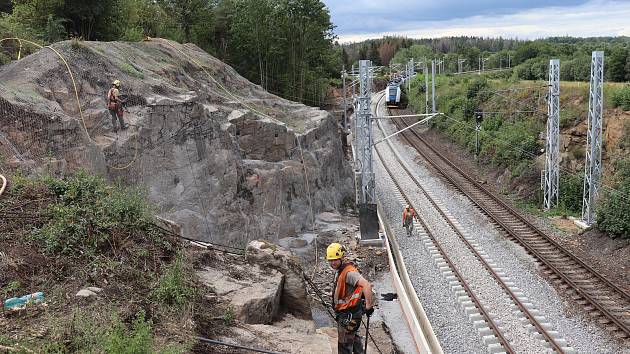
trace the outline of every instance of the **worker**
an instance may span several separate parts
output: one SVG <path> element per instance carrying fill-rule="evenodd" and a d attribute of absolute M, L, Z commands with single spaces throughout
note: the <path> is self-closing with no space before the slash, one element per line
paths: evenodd
<path fill-rule="evenodd" d="M 358 333 L 364 312 L 368 317 L 372 315 L 374 300 L 372 292 L 372 286 L 359 272 L 356 266 L 345 258 L 346 249 L 340 243 L 331 243 L 328 247 L 326 253 L 326 258 L 332 268 L 337 270 L 332 292 L 338 332 L 338 354 L 361 354 L 364 350 Z"/>
<path fill-rule="evenodd" d="M 415 214 L 415 212 L 413 208 L 408 204 L 404 207 L 402 218 L 403 223 L 403 227 L 405 227 L 407 232 L 407 236 L 411 236 L 413 229 L 413 221 Z"/>
<path fill-rule="evenodd" d="M 107 94 L 107 107 L 110 113 L 112 120 L 112 126 L 114 131 L 117 132 L 116 120 L 118 120 L 121 129 L 127 129 L 128 125 L 124 123 L 123 116 L 123 110 L 122 101 L 120 97 L 120 88 L 121 84 L 119 80 L 115 80 Z"/>

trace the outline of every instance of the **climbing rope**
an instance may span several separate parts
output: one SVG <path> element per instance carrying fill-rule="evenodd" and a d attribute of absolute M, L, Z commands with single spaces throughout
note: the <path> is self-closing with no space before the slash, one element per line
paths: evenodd
<path fill-rule="evenodd" d="M 0 188 L 0 196 L 2 195 L 5 190 L 5 189 L 7 185 L 7 179 L 2 175 L 0 175 L 0 180 L 2 180 L 2 186 Z"/>
<path fill-rule="evenodd" d="M 79 98 L 78 91 L 74 77 L 74 76 L 65 58 L 56 49 L 49 45 L 47 46 L 43 46 L 37 43 L 27 40 L 15 37 L 7 38 L 0 39 L 0 45 L 5 41 L 13 40 L 17 40 L 19 44 L 20 48 L 18 55 L 18 60 L 20 59 L 21 55 L 22 41 L 35 46 L 40 49 L 45 48 L 52 50 L 62 61 L 64 64 L 70 77 L 71 81 L 73 85 L 77 107 L 79 111 L 82 124 L 85 132 L 89 140 L 92 140 L 87 129 L 84 117 Z"/>

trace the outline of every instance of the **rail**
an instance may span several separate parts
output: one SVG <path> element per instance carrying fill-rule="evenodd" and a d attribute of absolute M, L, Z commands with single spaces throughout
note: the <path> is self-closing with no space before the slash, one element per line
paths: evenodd
<path fill-rule="evenodd" d="M 612 295 L 619 296 L 627 309 L 630 296 L 623 290 L 586 264 L 565 248 L 553 240 L 541 230 L 528 221 L 519 213 L 496 196 L 454 164 L 422 138 L 414 129 L 407 131 L 415 137 L 413 141 L 407 136 L 403 135 L 407 140 L 428 162 L 497 224 L 556 275 L 616 326 L 626 338 L 630 333 L 628 326 L 627 312 L 621 311 L 616 311 L 620 316 L 613 313 L 618 304 L 610 305 L 605 304 Z M 608 287 L 608 292 L 593 285 L 594 281 L 585 284 L 579 279 L 581 285 L 578 285 L 576 280 L 572 278 L 570 272 L 575 273 L 575 269 L 571 268 L 568 272 L 558 269 L 567 265 L 551 261 L 549 256 L 544 256 L 543 247 L 536 244 L 542 241 L 547 245 L 555 248 L 555 258 L 559 254 L 568 261 L 572 261 L 595 279 Z M 510 218 L 522 224 L 518 227 L 509 225 L 505 216 L 499 215 L 500 209 L 509 214 Z M 480 197 L 488 198 L 495 203 L 494 210 L 485 202 Z M 405 120 L 401 119 L 402 124 L 395 122 L 398 128 L 409 125 Z M 456 176 L 463 178 L 473 189 L 467 188 Z M 449 171 L 435 160 L 438 160 L 456 172 Z M 437 158 L 432 158 L 425 149 L 434 154 Z M 534 239 L 527 239 L 526 235 L 535 235 Z M 602 298 L 606 301 L 599 302 L 597 298 Z M 417 144 L 421 142 L 422 147 Z"/>

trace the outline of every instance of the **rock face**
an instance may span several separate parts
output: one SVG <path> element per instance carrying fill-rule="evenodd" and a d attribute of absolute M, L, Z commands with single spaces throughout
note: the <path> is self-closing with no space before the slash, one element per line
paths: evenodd
<path fill-rule="evenodd" d="M 289 251 L 275 245 L 262 241 L 253 241 L 248 244 L 246 251 L 246 258 L 250 264 L 257 264 L 272 270 L 273 271 L 278 271 L 284 275 L 284 280 L 281 299 L 281 306 L 299 318 L 311 319 L 312 315 L 306 292 L 306 285 L 303 279 L 298 261 L 293 257 Z"/>
<path fill-rule="evenodd" d="M 52 51 L 44 49 L 0 69 L 0 171 L 20 170 L 27 173 L 47 173 L 62 175 L 83 168 L 147 190 L 149 198 L 158 205 L 160 215 L 181 225 L 183 236 L 243 248 L 248 240 L 265 238 L 273 241 L 311 227 L 314 214 L 335 209 L 346 199 L 352 199 L 351 167 L 344 163 L 340 135 L 334 118 L 324 111 L 291 102 L 270 94 L 238 75 L 233 69 L 194 46 L 158 39 L 141 43 L 60 42 L 53 46 L 67 59 L 75 79 L 81 111 L 77 104 L 72 83 L 64 66 Z M 115 134 L 111 130 L 111 119 L 105 107 L 106 93 L 113 79 L 120 79 L 123 84 L 121 91 L 128 99 L 125 118 L 132 128 Z"/>

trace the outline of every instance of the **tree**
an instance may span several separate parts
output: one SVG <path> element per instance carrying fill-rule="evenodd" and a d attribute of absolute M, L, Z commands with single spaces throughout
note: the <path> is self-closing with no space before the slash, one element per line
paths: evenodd
<path fill-rule="evenodd" d="M 626 68 L 625 68 L 628 56 L 628 51 L 626 47 L 615 46 L 610 52 L 608 56 L 606 65 L 607 67 L 607 76 L 608 80 L 617 82 L 621 82 L 625 81 L 626 73 Z"/>
<path fill-rule="evenodd" d="M 164 11 L 174 18 L 179 25 L 184 34 L 184 39 L 187 43 L 192 41 L 192 30 L 196 23 L 202 18 L 206 17 L 208 10 L 211 10 L 210 3 L 206 0 L 158 0 L 158 3 L 163 7 Z M 209 23 L 205 25 L 210 25 Z"/>
<path fill-rule="evenodd" d="M 379 66 L 381 65 L 381 60 L 377 44 L 375 43 L 371 43 L 368 55 L 368 59 L 372 61 L 372 65 Z"/>
<path fill-rule="evenodd" d="M 379 48 L 379 52 L 380 58 L 382 65 L 387 66 L 389 66 L 389 64 L 395 53 L 397 48 L 396 48 L 395 44 L 389 41 L 385 41 Z"/>

